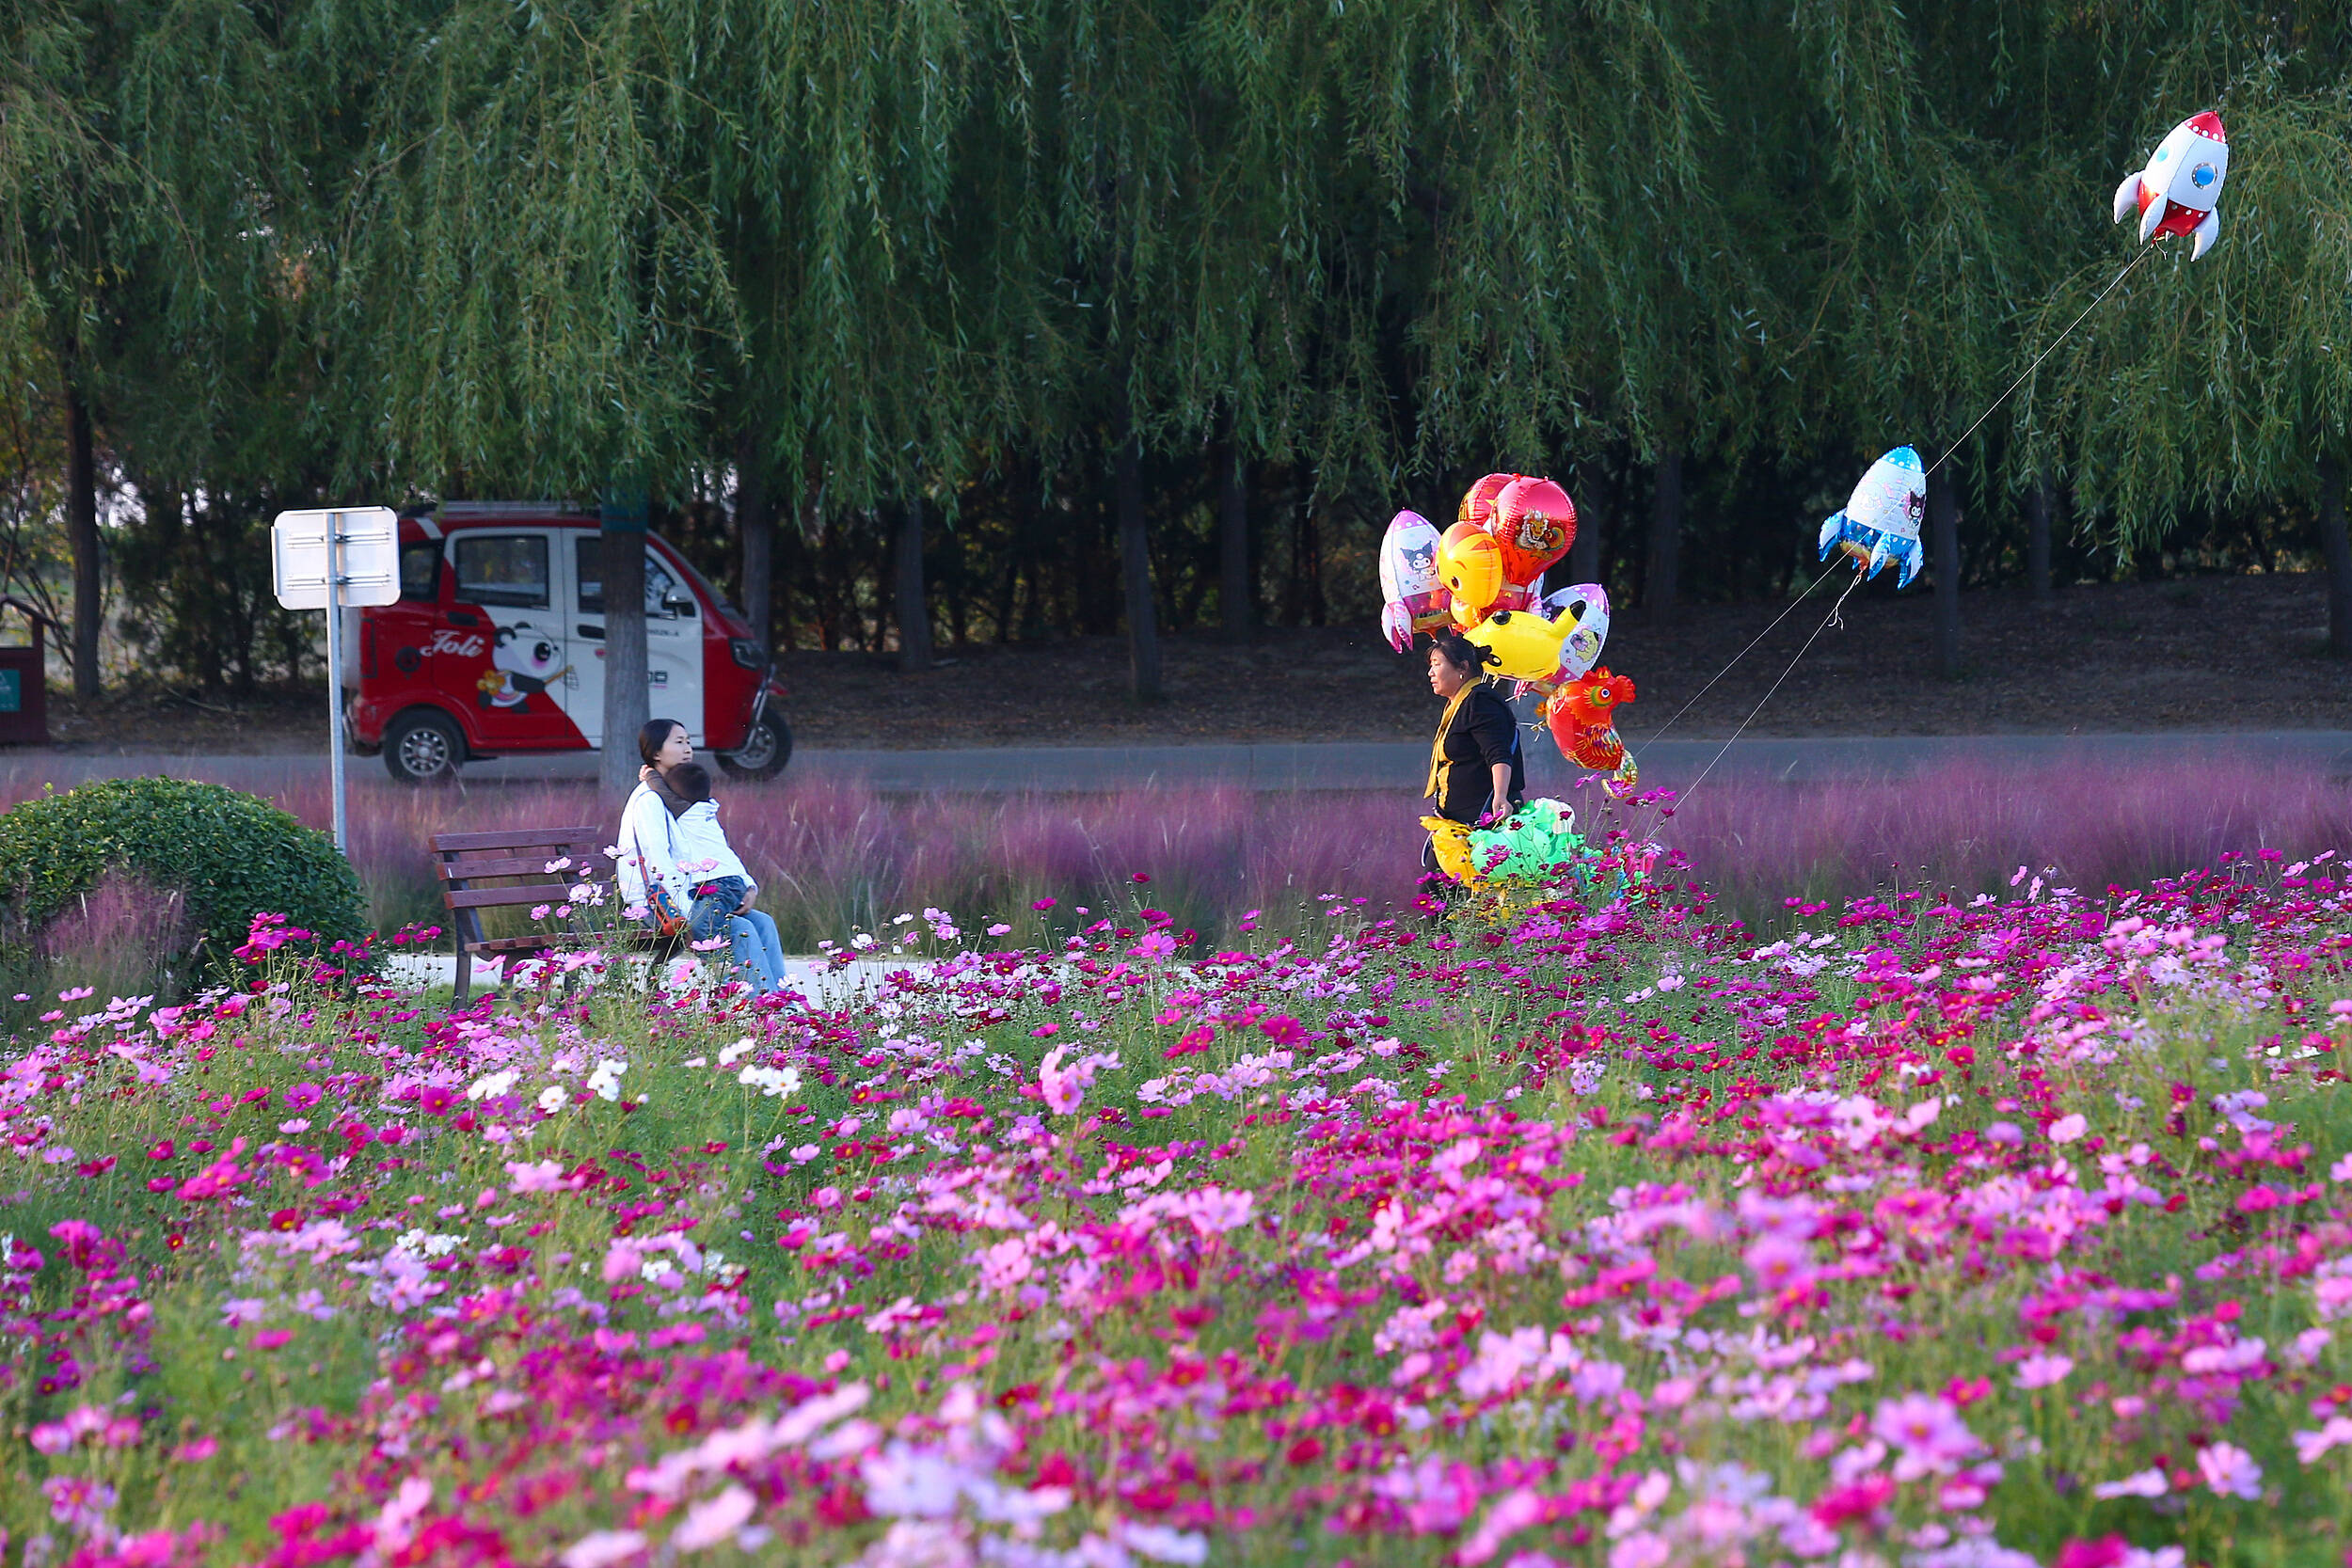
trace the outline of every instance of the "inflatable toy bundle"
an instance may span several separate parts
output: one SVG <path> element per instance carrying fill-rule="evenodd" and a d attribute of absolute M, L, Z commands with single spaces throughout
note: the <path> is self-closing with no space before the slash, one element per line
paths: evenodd
<path fill-rule="evenodd" d="M 1440 817 L 1423 817 L 1423 824 L 1433 834 L 1440 867 L 1449 877 L 1474 889 L 1565 890 L 1588 903 L 1607 902 L 1627 887 L 1623 871 L 1586 841 L 1577 828 L 1573 809 L 1549 798 L 1530 800 L 1510 817 L 1489 828 L 1476 829 Z"/>
<path fill-rule="evenodd" d="M 1546 721 L 1565 757 L 1595 771 L 1616 771 L 1619 788 L 1631 788 L 1637 776 L 1614 727 L 1614 709 L 1634 699 L 1633 682 L 1597 667 L 1611 624 L 1609 596 L 1599 584 L 1581 584 L 1544 594 L 1543 574 L 1565 556 L 1575 538 L 1576 511 L 1565 489 L 1548 478 L 1499 473 L 1485 476 L 1463 497 L 1455 523 L 1441 532 L 1414 511 L 1399 511 L 1386 531 L 1380 556 L 1384 630 L 1392 647 L 1404 652 L 1416 633 L 1455 630 L 1491 653 L 1494 669 L 1546 698 Z"/>

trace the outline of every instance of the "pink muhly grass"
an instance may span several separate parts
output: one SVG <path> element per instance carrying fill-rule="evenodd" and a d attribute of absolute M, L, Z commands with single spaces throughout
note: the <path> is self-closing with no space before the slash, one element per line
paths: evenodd
<path fill-rule="evenodd" d="M 1052 943 L 1095 917 L 1129 918 L 1142 898 L 1213 942 L 1249 927 L 1313 930 L 1320 895 L 1344 892 L 1372 911 L 1406 908 L 1413 895 L 1422 836 L 1411 790 L 1259 792 L 1223 784 L 1145 787 L 1110 793 L 884 794 L 859 782 L 787 776 L 774 784 L 721 782 L 723 824 L 764 887 L 760 901 L 795 952 L 926 905 L 1006 925 L 1009 944 Z M 1947 764 L 1906 776 L 1859 776 L 1814 784 L 1718 776 L 1662 820 L 1653 809 L 1605 812 L 1597 789 L 1567 792 L 1589 831 L 1622 825 L 1684 854 L 1724 909 L 1758 924 L 1776 917 L 1788 895 L 1835 902 L 1892 885 L 1965 894 L 2002 892 L 2020 864 L 2086 891 L 2147 881 L 2265 846 L 2302 855 L 2352 839 L 2352 784 L 2312 766 L 2233 760 L 2225 756 L 2122 764 Z M 444 921 L 426 845 L 435 832 L 601 822 L 610 814 L 587 783 L 482 784 L 422 791 L 362 777 L 353 782 L 352 852 L 379 926 Z M 73 953 L 156 946 L 146 929 L 161 906 L 147 889 L 93 892 L 89 929 L 68 927 L 51 946 Z M 323 827 L 329 814 L 323 768 L 290 758 L 258 790 L 304 820 Z M 0 775 L 0 806 L 33 795 L 40 782 L 22 771 Z M 252 788 L 256 770 L 244 765 L 223 780 Z"/>

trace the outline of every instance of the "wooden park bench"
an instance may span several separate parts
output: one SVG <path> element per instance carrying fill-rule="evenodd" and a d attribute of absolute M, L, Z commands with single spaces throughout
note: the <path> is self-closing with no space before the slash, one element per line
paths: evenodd
<path fill-rule="evenodd" d="M 462 1006 L 469 996 L 472 963 L 477 956 L 509 957 L 548 953 L 609 938 L 609 933 L 571 930 L 548 921 L 536 922 L 541 928 L 524 935 L 487 937 L 480 914 L 485 909 L 567 907 L 572 889 L 582 883 L 580 868 L 588 867 L 587 883 L 604 888 L 606 921 L 614 916 L 612 866 L 605 851 L 608 831 L 591 826 L 559 829 L 522 829 L 434 834 L 431 840 L 456 941 L 455 1001 Z M 568 856 L 569 869 L 549 873 L 548 863 Z"/>

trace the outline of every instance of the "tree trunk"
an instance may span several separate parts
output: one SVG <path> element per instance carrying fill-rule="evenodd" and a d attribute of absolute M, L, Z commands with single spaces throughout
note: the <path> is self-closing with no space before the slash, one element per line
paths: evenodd
<path fill-rule="evenodd" d="M 1960 586 L 1959 502 L 1955 478 L 1947 473 L 1930 475 L 1927 506 L 1933 582 L 1934 645 L 1939 670 L 1946 679 L 1957 678 L 1961 672 L 1959 598 Z"/>
<path fill-rule="evenodd" d="M 932 652 L 928 601 L 926 597 L 923 551 L 924 515 L 920 496 L 910 496 L 903 504 L 894 556 L 895 577 L 895 612 L 899 632 L 898 667 L 903 673 L 920 672 L 930 668 Z"/>
<path fill-rule="evenodd" d="M 2328 578 L 2328 634 L 2330 650 L 2339 655 L 2352 655 L 2352 537 L 2347 536 L 2344 470 L 2341 460 L 2331 456 L 2320 460 L 2319 528 Z"/>
<path fill-rule="evenodd" d="M 1599 463 L 1592 465 L 1594 479 L 1579 485 L 1586 493 L 1578 507 L 1577 531 L 1566 562 L 1570 582 L 1577 584 L 1598 582 L 1600 578 L 1604 531 L 1601 507 L 1597 502 L 1605 499 L 1606 485 L 1600 475 Z"/>
<path fill-rule="evenodd" d="M 1254 592 L 1250 562 L 1246 470 L 1237 441 L 1229 440 L 1220 498 L 1219 531 L 1220 601 L 1220 626 L 1227 638 L 1247 639 L 1252 632 L 1254 621 Z"/>
<path fill-rule="evenodd" d="M 1326 609 L 1321 578 L 1319 520 L 1312 500 L 1300 502 L 1295 519 L 1294 553 L 1297 586 L 1297 605 L 1292 620 L 1295 626 L 1323 626 Z"/>
<path fill-rule="evenodd" d="M 609 492 L 600 510 L 600 571 L 602 579 L 604 682 L 600 782 L 608 796 L 623 796 L 635 788 L 642 760 L 637 744 L 640 729 L 651 717 L 647 673 L 647 644 L 644 610 L 644 556 L 647 534 L 647 499 L 644 489 L 622 486 Z M 663 715 L 699 730 L 700 714 Z"/>
<path fill-rule="evenodd" d="M 1645 608 L 1670 614 L 1678 603 L 1678 568 L 1683 515 L 1682 454 L 1678 449 L 1670 449 L 1661 454 L 1656 468 L 1649 547 L 1649 561 L 1645 595 Z"/>
<path fill-rule="evenodd" d="M 2026 495 L 2028 526 L 2027 568 L 2030 594 L 2033 601 L 2045 604 L 2052 598 L 2051 558 L 2051 529 L 2056 498 L 2056 483 L 2046 474 L 2037 478 Z"/>
<path fill-rule="evenodd" d="M 1117 451 L 1114 480 L 1115 506 L 1122 569 L 1123 597 L 1130 643 L 1132 692 L 1138 700 L 1156 701 L 1163 693 L 1140 475 L 1140 441 L 1130 430 Z"/>
<path fill-rule="evenodd" d="M 739 435 L 737 452 L 737 496 L 736 519 L 741 546 L 739 592 L 745 617 L 761 648 L 772 651 L 772 593 L 775 531 L 773 510 L 769 501 L 766 454 L 753 431 L 748 427 Z"/>
<path fill-rule="evenodd" d="M 101 683 L 99 659 L 102 610 L 100 543 L 97 525 L 94 437 L 88 409 L 69 374 L 65 388 L 65 409 L 68 428 L 67 523 L 73 578 L 73 636 L 72 657 L 74 691 L 78 701 L 89 701 L 98 695 Z"/>

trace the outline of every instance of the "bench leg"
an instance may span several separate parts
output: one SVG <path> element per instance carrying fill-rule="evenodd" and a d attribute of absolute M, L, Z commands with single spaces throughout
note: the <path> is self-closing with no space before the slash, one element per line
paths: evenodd
<path fill-rule="evenodd" d="M 461 937 L 456 945 L 456 961 L 454 990 L 454 1003 L 462 1007 L 468 1000 L 470 989 L 471 954 L 468 945 Z"/>

